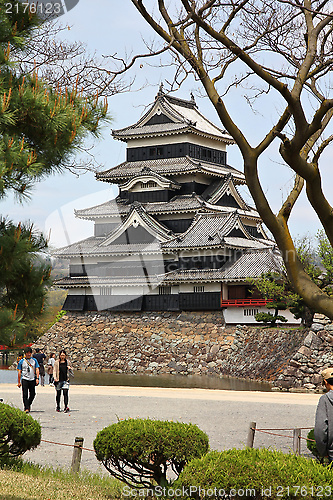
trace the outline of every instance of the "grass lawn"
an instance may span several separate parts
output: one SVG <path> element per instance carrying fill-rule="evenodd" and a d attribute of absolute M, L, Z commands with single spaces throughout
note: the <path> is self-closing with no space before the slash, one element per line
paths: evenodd
<path fill-rule="evenodd" d="M 120 499 L 123 484 L 110 477 L 106 476 L 105 477 L 85 472 L 75 475 L 68 472 L 48 468 L 44 468 L 18 460 L 19 461 L 11 463 L 9 467 L 4 466 L 0 470 L 0 500 L 107 500 Z"/>

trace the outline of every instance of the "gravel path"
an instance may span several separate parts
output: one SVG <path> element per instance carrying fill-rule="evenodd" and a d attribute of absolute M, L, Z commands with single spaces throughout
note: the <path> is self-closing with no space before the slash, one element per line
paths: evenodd
<path fill-rule="evenodd" d="M 92 449 L 94 439 L 98 431 L 120 419 L 140 417 L 189 422 L 196 424 L 209 435 L 211 449 L 243 448 L 246 442 L 249 425 L 251 421 L 257 422 L 257 428 L 277 428 L 312 427 L 317 403 L 320 395 L 312 394 L 265 392 L 230 391 L 199 389 L 146 388 L 106 386 L 74 386 L 70 388 L 70 407 L 72 411 L 68 414 L 55 412 L 55 389 L 48 386 L 37 388 L 37 395 L 32 407 L 31 416 L 39 421 L 42 427 L 42 439 L 62 443 L 73 444 L 76 436 L 82 436 L 84 440 L 84 447 Z M 66 468 L 70 467 L 73 448 L 43 442 L 37 449 L 24 455 L 25 458 L 40 464 Z M 292 431 L 276 431 L 289 437 L 283 438 L 256 432 L 254 447 L 272 447 L 287 452 L 292 448 Z M 21 390 L 14 384 L 0 384 L 0 395 L 6 403 L 22 408 Z M 84 450 L 82 456 L 82 468 L 92 471 L 106 473 L 104 467 L 98 463 L 93 452 Z M 302 454 L 308 455 L 304 440 L 302 440 Z M 306 436 L 307 431 L 303 430 L 301 435 Z"/>

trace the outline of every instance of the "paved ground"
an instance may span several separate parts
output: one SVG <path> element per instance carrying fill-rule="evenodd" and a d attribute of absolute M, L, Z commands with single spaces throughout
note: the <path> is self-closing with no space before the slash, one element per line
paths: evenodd
<path fill-rule="evenodd" d="M 198 389 L 145 388 L 106 386 L 74 386 L 70 387 L 70 414 L 55 413 L 55 392 L 53 387 L 39 387 L 37 395 L 32 407 L 31 415 L 42 424 L 42 439 L 72 445 L 76 436 L 82 436 L 84 440 L 84 447 L 92 449 L 95 436 L 99 430 L 119 419 L 130 417 L 152 418 L 188 422 L 196 424 L 209 435 L 211 449 L 243 448 L 246 442 L 250 421 L 256 422 L 258 428 L 282 428 L 309 427 L 313 426 L 316 407 L 319 398 L 318 394 L 308 394 L 264 392 L 228 391 Z M 43 442 L 36 450 L 25 454 L 25 458 L 40 464 L 46 464 L 56 467 L 71 467 L 72 448 Z M 256 432 L 254 447 L 273 447 L 287 452 L 292 446 L 292 439 Z M 6 402 L 22 408 L 21 390 L 14 384 L 0 384 L 0 396 Z M 84 450 L 82 456 L 82 468 L 105 473 L 105 468 L 98 463 L 93 452 Z M 305 443 L 302 439 L 302 454 L 307 454 Z M 292 436 L 290 431 L 276 431 L 277 433 Z M 308 432 L 303 430 L 303 437 Z"/>

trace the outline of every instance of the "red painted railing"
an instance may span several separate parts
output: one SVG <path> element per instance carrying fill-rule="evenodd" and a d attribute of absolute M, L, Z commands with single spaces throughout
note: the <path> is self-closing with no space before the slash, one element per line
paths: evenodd
<path fill-rule="evenodd" d="M 0 352 L 8 350 L 8 351 L 20 349 L 23 349 L 27 347 L 31 347 L 32 345 L 32 343 L 28 343 L 30 344 L 25 344 L 18 346 L 12 346 L 0 345 Z"/>
<path fill-rule="evenodd" d="M 272 302 L 272 299 L 231 299 L 227 300 L 221 300 L 221 306 L 224 307 L 236 307 L 253 306 L 257 306 L 261 307 L 266 305 L 268 302 Z"/>

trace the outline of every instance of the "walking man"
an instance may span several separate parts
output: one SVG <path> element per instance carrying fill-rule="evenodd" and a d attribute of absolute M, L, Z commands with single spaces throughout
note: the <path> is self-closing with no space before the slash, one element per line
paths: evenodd
<path fill-rule="evenodd" d="M 30 412 L 31 405 L 35 397 L 35 388 L 39 381 L 39 365 L 37 360 L 32 357 L 32 349 L 29 347 L 25 349 L 25 354 L 24 358 L 19 361 L 17 369 L 18 371 L 18 385 L 19 389 L 22 385 L 22 393 L 24 409 L 26 413 Z"/>
<path fill-rule="evenodd" d="M 45 385 L 45 373 L 44 360 L 46 359 L 46 355 L 38 348 L 36 348 L 35 351 L 34 357 L 37 361 L 39 365 L 40 385 L 43 386 Z"/>
<path fill-rule="evenodd" d="M 324 370 L 321 374 L 323 380 L 323 384 L 327 391 L 324 395 L 320 397 L 317 408 L 315 420 L 315 425 L 314 432 L 317 449 L 321 457 L 327 457 L 329 463 L 333 462 L 333 367 Z"/>

